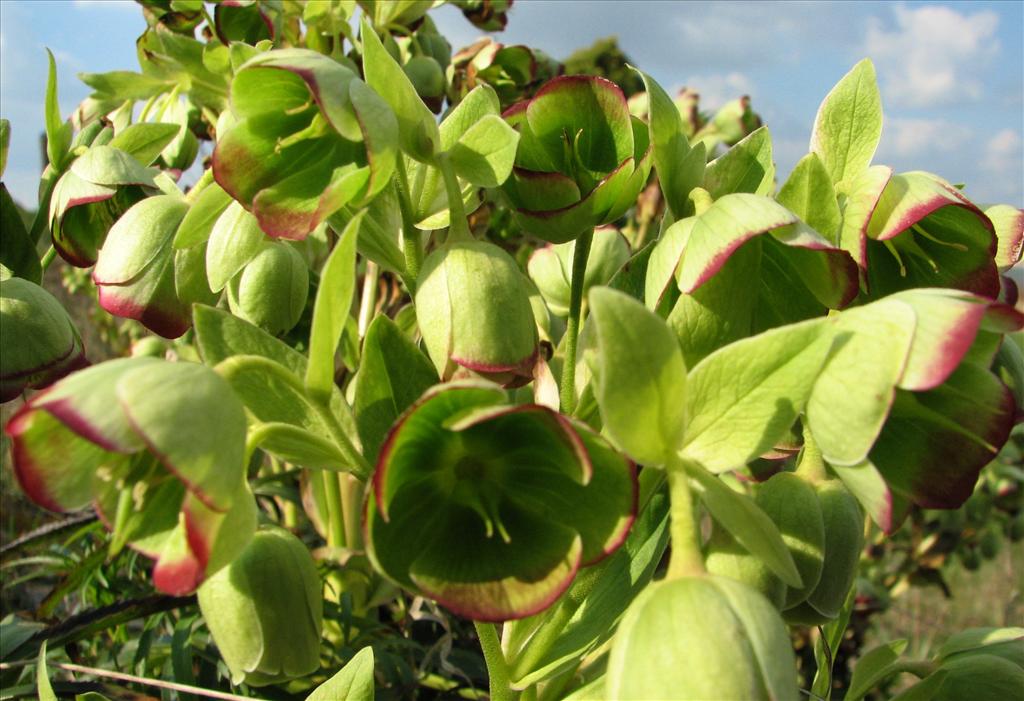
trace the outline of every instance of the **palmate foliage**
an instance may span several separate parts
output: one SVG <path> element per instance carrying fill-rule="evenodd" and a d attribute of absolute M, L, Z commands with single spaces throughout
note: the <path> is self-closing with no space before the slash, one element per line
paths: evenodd
<path fill-rule="evenodd" d="M 45 116 L 48 158 L 35 221 L 26 228 L 3 187 L 2 399 L 22 399 L 5 427 L 15 480 L 35 504 L 66 516 L 5 546 L 4 608 L 0 678 L 8 696 L 113 698 L 139 683 L 196 699 L 211 689 L 274 699 L 489 698 L 495 699 L 828 698 L 834 686 L 832 664 L 857 601 L 871 592 L 853 585 L 865 544 L 884 549 L 905 522 L 949 524 L 962 505 L 978 527 L 979 494 L 995 494 L 1008 536 L 1019 537 L 1021 476 L 1013 464 L 987 469 L 1021 416 L 1024 364 L 1018 333 L 1024 322 L 1016 286 L 1005 274 L 1022 256 L 1024 212 L 1006 205 L 981 207 L 940 176 L 873 164 L 883 113 L 872 63 L 860 61 L 821 102 L 807 156 L 779 183 L 769 133 L 744 95 L 708 116 L 691 90 L 672 98 L 646 73 L 627 67 L 614 45 L 574 56 L 575 75 L 539 51 L 485 39 L 455 53 L 429 17 L 435 2 L 139 0 L 148 27 L 138 41 L 140 71 L 80 75 L 95 91 L 66 122 L 59 113 L 52 57 Z M 1024 630 L 974 629 L 953 634 L 932 660 L 906 660 L 900 640 L 866 653 L 848 680 L 848 698 L 859 698 L 904 671 L 923 678 L 900 698 L 1005 698 L 1024 684 Z M 131 356 L 87 366 L 73 318 L 39 282 L 54 258 L 90 273 L 103 312 L 139 323 Z M 454 1 L 480 29 L 503 29 L 511 1 Z M 815 669 L 798 672 L 790 638 L 815 629 Z M 997 548 L 986 535 L 962 552 Z M 53 249 L 40 259 L 37 245 L 48 230 Z M 187 189 L 181 173 L 194 167 L 203 174 Z M 11 134 L 3 121 L 1 169 Z"/>

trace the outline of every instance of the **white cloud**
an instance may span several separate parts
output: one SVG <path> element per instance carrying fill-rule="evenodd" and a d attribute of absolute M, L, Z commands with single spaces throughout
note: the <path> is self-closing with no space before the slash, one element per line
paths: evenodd
<path fill-rule="evenodd" d="M 969 127 L 942 119 L 889 118 L 885 123 L 879 151 L 883 158 L 894 156 L 902 157 L 923 155 L 938 151 L 949 153 L 962 149 L 972 138 L 973 132 Z"/>
<path fill-rule="evenodd" d="M 123 10 L 138 11 L 138 5 L 132 0 L 73 0 L 73 4 L 76 9 L 85 9 L 92 10 L 97 8 Z"/>
<path fill-rule="evenodd" d="M 864 49 L 879 65 L 887 98 L 898 104 L 923 107 L 981 98 L 982 85 L 976 77 L 999 51 L 999 43 L 995 38 L 1000 16 L 992 11 L 963 14 L 949 7 L 930 5 L 911 8 L 900 3 L 892 8 L 895 25 L 891 30 L 878 16 L 870 18 Z"/>
<path fill-rule="evenodd" d="M 700 96 L 700 107 L 702 111 L 713 111 L 730 101 L 741 96 L 755 93 L 755 87 L 749 77 L 742 73 L 735 71 L 729 73 L 696 75 L 689 77 L 682 85 L 698 92 Z"/>
<path fill-rule="evenodd" d="M 983 162 L 986 168 L 997 174 L 1012 175 L 1021 178 L 1024 158 L 1024 143 L 1019 133 L 1011 129 L 1004 129 L 991 137 L 986 143 Z"/>

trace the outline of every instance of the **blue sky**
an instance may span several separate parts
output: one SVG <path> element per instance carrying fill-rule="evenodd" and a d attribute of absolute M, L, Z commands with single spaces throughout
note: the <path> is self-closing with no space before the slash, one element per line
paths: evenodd
<path fill-rule="evenodd" d="M 874 161 L 903 170 L 928 170 L 967 185 L 967 193 L 979 202 L 1024 205 L 1024 3 L 1018 2 L 638 2 L 602 0 L 516 0 L 506 32 L 495 35 L 500 42 L 531 44 L 560 59 L 598 38 L 614 34 L 632 60 L 670 90 L 687 84 L 699 90 L 705 109 L 742 94 L 749 94 L 772 133 L 780 174 L 784 177 L 805 152 L 817 105 L 834 83 L 861 57 L 871 56 L 879 72 L 885 115 L 882 143 Z M 12 121 L 12 149 L 4 180 L 17 200 L 30 204 L 37 184 L 46 69 L 45 46 L 53 49 L 59 68 L 61 106 L 66 116 L 89 91 L 76 77 L 77 73 L 137 68 L 134 42 L 145 26 L 137 5 L 113 0 L 0 0 L 0 114 Z M 452 7 L 436 9 L 434 19 L 455 47 L 469 43 L 480 34 Z"/>

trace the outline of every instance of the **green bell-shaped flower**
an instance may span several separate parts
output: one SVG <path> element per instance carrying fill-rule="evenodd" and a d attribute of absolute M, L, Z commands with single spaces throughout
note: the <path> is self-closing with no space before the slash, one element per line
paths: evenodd
<path fill-rule="evenodd" d="M 234 685 L 243 682 L 251 686 L 262 686 L 312 674 L 320 667 L 319 647 L 322 628 L 322 585 L 310 552 L 300 540 L 284 529 L 274 527 L 259 530 L 242 553 L 229 565 L 208 579 L 197 591 L 200 609 L 221 655 L 229 668 Z"/>
<path fill-rule="evenodd" d="M 788 632 L 776 609 L 759 593 L 734 580 L 711 576 L 692 576 L 652 584 L 631 604 L 617 630 L 609 658 L 605 690 L 608 700 L 635 699 L 684 700 L 729 699 L 791 701 L 800 698 L 796 680 L 796 665 Z"/>
<path fill-rule="evenodd" d="M 273 335 L 279 335 L 292 329 L 300 318 L 305 307 L 308 295 L 308 270 L 305 260 L 290 244 L 282 242 L 267 242 L 260 251 L 231 282 L 227 288 L 229 305 L 232 313 L 258 326 Z"/>
<path fill-rule="evenodd" d="M 213 174 L 223 189 L 255 215 L 262 230 L 271 237 L 303 239 L 326 218 L 348 203 L 365 204 L 387 185 L 395 168 L 397 149 L 397 122 L 389 106 L 348 68 L 328 57 L 307 49 L 281 49 L 256 55 L 237 71 L 231 86 L 231 107 L 237 121 L 220 135 L 213 157 Z"/>
<path fill-rule="evenodd" d="M 245 480 L 245 410 L 226 382 L 211 369 L 192 363 L 172 363 L 145 356 L 109 361 L 72 374 L 31 398 L 10 420 L 3 430 L 11 438 L 14 474 L 27 496 L 40 506 L 55 512 L 75 511 L 91 505 L 110 528 L 115 545 L 128 545 L 156 561 L 153 577 L 156 588 L 176 596 L 192 592 L 205 578 L 228 563 L 243 549 L 256 527 L 256 506 Z"/>
<path fill-rule="evenodd" d="M 10 401 L 27 389 L 44 387 L 71 372 L 87 365 L 80 336 L 62 305 L 48 292 L 38 285 L 20 278 L 10 278 L 0 282 L 0 326 L 4 330 L 0 335 L 0 402 Z"/>
<path fill-rule="evenodd" d="M 549 606 L 569 586 L 579 568 L 603 558 L 622 543 L 635 516 L 636 502 L 635 466 L 592 430 L 540 405 L 510 406 L 503 391 L 491 384 L 478 382 L 437 386 L 429 391 L 393 426 L 380 452 L 364 521 L 368 552 L 375 567 L 402 587 L 434 599 L 459 614 L 476 620 L 501 621 L 531 615 Z"/>
<path fill-rule="evenodd" d="M 468 241 L 443 247 L 432 253 L 424 262 L 415 297 L 417 319 L 428 353 L 443 380 L 476 375 L 510 387 L 524 384 L 531 379 L 537 351 L 538 337 L 527 282 L 513 259 L 501 249 L 491 243 Z"/>
<path fill-rule="evenodd" d="M 503 188 L 513 207 L 516 220 L 525 231 L 552 243 L 565 243 L 598 226 L 614 222 L 631 207 L 647 181 L 653 158 L 647 125 L 630 115 L 624 95 L 617 85 L 600 77 L 577 75 L 555 78 L 544 85 L 530 101 L 516 104 L 504 113 L 505 118 L 521 135 L 512 176 L 505 183 Z"/>

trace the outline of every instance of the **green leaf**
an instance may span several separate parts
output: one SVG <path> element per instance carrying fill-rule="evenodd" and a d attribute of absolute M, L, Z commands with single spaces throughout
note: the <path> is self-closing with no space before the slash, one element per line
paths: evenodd
<path fill-rule="evenodd" d="M 374 701 L 374 655 L 372 647 L 368 646 L 363 648 L 337 673 L 318 687 L 307 697 L 305 701 L 334 701 L 338 699 L 344 699 L 348 701 Z"/>
<path fill-rule="evenodd" d="M 812 686 L 812 693 L 829 701 L 833 684 L 833 667 L 835 656 L 844 638 L 856 599 L 856 587 L 851 587 L 844 604 L 837 618 L 821 626 L 819 636 L 814 647 L 815 660 L 817 668 Z"/>
<path fill-rule="evenodd" d="M 882 112 L 881 97 L 878 89 L 874 66 L 870 59 L 864 59 L 857 64 L 837 83 L 820 105 L 812 132 L 809 150 L 819 155 L 834 184 L 852 180 L 869 167 L 879 142 L 882 128 Z"/>
<path fill-rule="evenodd" d="M 47 49 L 49 65 L 45 99 L 45 112 L 46 152 L 50 163 L 56 172 L 62 172 L 65 166 L 72 135 L 71 125 L 61 120 L 57 91 L 57 81 L 55 60 L 52 53 Z"/>
<path fill-rule="evenodd" d="M 36 677 L 37 693 L 39 701 L 58 701 L 47 675 L 46 660 L 46 651 L 47 645 L 45 639 L 40 648 L 37 659 L 36 670 Z"/>
<path fill-rule="evenodd" d="M 247 211 L 236 201 L 232 201 L 216 220 L 210 232 L 206 256 L 207 276 L 211 291 L 218 292 L 261 251 L 266 238 L 255 217 Z"/>
<path fill-rule="evenodd" d="M 815 319 L 775 329 L 731 344 L 709 355 L 690 371 L 685 401 L 689 421 L 682 443 L 681 454 L 700 463 L 712 472 L 724 472 L 738 468 L 771 449 L 793 424 L 806 402 L 819 372 L 832 347 L 834 330 L 825 319 Z"/>
<path fill-rule="evenodd" d="M 1 179 L 6 168 L 9 151 L 11 129 L 9 120 L 5 119 L 0 119 L 0 177 Z"/>
<path fill-rule="evenodd" d="M 205 242 L 210 238 L 215 227 L 221 216 L 234 201 L 217 183 L 213 182 L 208 184 L 193 202 L 178 228 L 175 234 L 173 245 L 175 249 L 184 249 Z M 228 220 L 223 225 L 227 226 Z"/>
<path fill-rule="evenodd" d="M 583 570 L 557 605 L 537 616 L 508 624 L 534 630 L 528 639 L 515 646 L 516 654 L 510 657 L 512 681 L 516 688 L 524 688 L 549 678 L 565 670 L 610 638 L 629 605 L 651 581 L 668 544 L 669 503 L 666 491 L 660 489 L 652 497 L 631 528 L 630 534 L 622 548 L 598 564 Z M 541 641 L 548 641 L 554 635 L 554 640 L 542 650 Z"/>
<path fill-rule="evenodd" d="M 854 495 L 870 518 L 887 534 L 892 534 L 900 526 L 908 511 L 910 504 L 906 497 L 895 493 L 887 483 L 879 470 L 869 459 L 857 465 L 845 466 L 834 464 L 830 466 L 850 493 Z"/>
<path fill-rule="evenodd" d="M 728 194 L 737 193 L 749 193 L 768 196 L 775 187 L 775 166 L 773 161 L 771 137 L 767 127 L 760 127 L 742 139 L 722 155 L 707 165 L 703 179 L 703 187 L 716 199 Z"/>
<path fill-rule="evenodd" d="M 491 188 L 500 186 L 508 177 L 513 167 L 519 138 L 518 132 L 510 126 L 499 115 L 488 115 L 476 123 L 461 135 L 449 152 L 452 163 L 458 176 L 479 187 Z"/>
<path fill-rule="evenodd" d="M 805 222 L 834 244 L 839 242 L 841 215 L 832 182 L 819 157 L 815 153 L 810 153 L 799 161 L 776 197 L 777 201 L 801 218 Z"/>
<path fill-rule="evenodd" d="M 692 149 L 683 128 L 678 108 L 655 80 L 639 70 L 649 97 L 650 139 L 653 149 L 654 166 L 668 207 L 674 218 L 678 220 L 692 213 L 693 206 L 689 199 L 689 192 L 701 182 L 704 176 L 706 159 L 703 143 Z"/>
<path fill-rule="evenodd" d="M 78 78 L 103 96 L 111 96 L 123 100 L 145 100 L 168 90 L 171 86 L 171 82 L 148 75 L 129 71 L 113 71 L 102 73 L 79 73 Z"/>
<path fill-rule="evenodd" d="M 398 417 L 431 386 L 439 381 L 431 362 L 401 330 L 386 315 L 380 315 L 369 325 L 363 345 L 362 359 L 355 386 L 354 412 L 367 459 L 373 463 L 388 431 Z"/>
<path fill-rule="evenodd" d="M 209 366 L 214 366 L 233 356 L 240 355 L 258 355 L 271 360 L 289 370 L 295 377 L 302 378 L 306 373 L 308 362 L 304 355 L 255 326 L 223 310 L 199 304 L 194 306 L 193 317 L 197 346 L 204 363 Z M 346 435 L 350 437 L 357 435 L 355 420 L 339 388 L 333 387 L 331 399 L 330 410 L 339 421 Z"/>
<path fill-rule="evenodd" d="M 777 526 L 749 496 L 732 490 L 719 479 L 698 465 L 690 463 L 687 467 L 687 473 L 691 478 L 698 493 L 714 519 L 748 551 L 761 560 L 781 579 L 789 586 L 798 587 L 802 585 L 800 574 Z"/>
<path fill-rule="evenodd" d="M 897 300 L 883 300 L 874 304 L 845 311 L 840 315 L 836 329 L 838 335 L 836 350 L 825 366 L 815 385 L 807 406 L 807 424 L 826 461 L 838 465 L 855 465 L 865 460 L 887 417 L 895 395 L 895 387 L 902 373 L 914 334 L 916 318 L 912 308 Z"/>
<path fill-rule="evenodd" d="M 92 146 L 87 152 L 75 160 L 70 167 L 72 173 L 87 182 L 103 186 L 115 186 L 137 184 L 155 187 L 153 176 L 155 172 L 144 167 L 140 162 L 124 151 L 109 145 Z"/>
<path fill-rule="evenodd" d="M 893 674 L 902 671 L 897 664 L 906 648 L 908 643 L 907 639 L 898 639 L 873 648 L 862 655 L 855 664 L 846 696 L 843 701 L 858 701 L 863 698 L 882 681 Z"/>
<path fill-rule="evenodd" d="M 180 131 L 180 125 L 169 123 L 139 123 L 130 125 L 111 140 L 108 145 L 121 150 L 132 156 L 144 166 L 149 166 L 157 158 L 167 145 L 173 141 Z"/>
<path fill-rule="evenodd" d="M 402 275 L 406 270 L 406 261 L 400 245 L 399 235 L 402 229 L 401 214 L 396 185 L 392 183 L 369 203 L 365 210 L 365 215 L 360 228 L 356 252 L 377 264 L 383 269 Z M 337 231 L 342 231 L 354 215 L 352 209 L 345 207 L 329 219 L 331 226 Z"/>
<path fill-rule="evenodd" d="M 596 395 L 606 432 L 628 454 L 642 464 L 664 464 L 679 445 L 686 419 L 683 397 L 686 386 L 686 369 L 675 337 L 662 320 L 637 301 L 622 293 L 598 286 L 589 293 L 590 320 L 596 328 L 597 352 L 593 367 Z"/>
<path fill-rule="evenodd" d="M 40 261 L 34 245 L 5 184 L 0 183 L 0 229 L 4 233 L 0 239 L 0 263 L 15 275 L 39 284 L 42 276 Z"/>
<path fill-rule="evenodd" d="M 853 178 L 847 190 L 846 202 L 842 210 L 842 218 L 839 236 L 840 247 L 851 255 L 861 269 L 867 268 L 867 236 L 869 226 L 878 203 L 892 175 L 892 169 L 886 166 L 877 165 L 868 168 Z"/>
<path fill-rule="evenodd" d="M 323 401 L 329 397 L 334 383 L 334 357 L 346 320 L 349 316 L 355 283 L 355 269 L 356 249 L 363 213 L 361 212 L 350 221 L 340 235 L 339 240 L 322 270 L 314 308 L 312 326 L 310 334 L 310 358 L 305 377 L 306 386 L 313 397 Z"/>
<path fill-rule="evenodd" d="M 422 101 L 405 73 L 384 47 L 374 30 L 364 17 L 361 28 L 361 36 L 363 44 L 363 64 L 366 81 L 390 106 L 398 119 L 401 150 L 414 159 L 423 162 L 431 162 L 437 153 L 440 143 L 440 136 L 434 116 Z"/>

